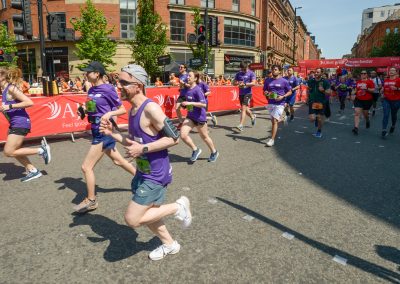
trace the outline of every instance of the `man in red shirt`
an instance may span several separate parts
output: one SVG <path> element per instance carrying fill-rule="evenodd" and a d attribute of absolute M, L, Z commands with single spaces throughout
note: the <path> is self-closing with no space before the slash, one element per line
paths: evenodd
<path fill-rule="evenodd" d="M 389 114 L 391 114 L 392 124 L 389 133 L 393 133 L 395 129 L 395 125 L 397 120 L 397 113 L 400 107 L 400 79 L 398 75 L 397 71 L 395 67 L 391 67 L 389 70 L 389 78 L 384 81 L 383 94 L 383 111 L 384 115 L 383 119 L 382 136 L 383 138 L 387 136 L 387 129 L 389 118 Z"/>
<path fill-rule="evenodd" d="M 375 91 L 375 86 L 372 80 L 368 79 L 367 73 L 366 69 L 361 72 L 361 79 L 356 82 L 356 88 L 352 95 L 352 99 L 354 102 L 355 111 L 354 122 L 354 127 L 352 131 L 355 135 L 358 135 L 358 131 L 360 119 L 361 111 L 366 121 L 366 129 L 370 128 L 369 111 L 373 103 L 373 97 L 372 93 Z"/>

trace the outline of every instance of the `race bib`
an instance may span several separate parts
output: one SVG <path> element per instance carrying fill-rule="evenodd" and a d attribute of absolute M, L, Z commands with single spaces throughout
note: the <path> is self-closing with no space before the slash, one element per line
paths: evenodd
<path fill-rule="evenodd" d="M 315 110 L 322 110 L 324 108 L 323 104 L 318 102 L 314 102 L 312 105 L 312 109 Z"/>

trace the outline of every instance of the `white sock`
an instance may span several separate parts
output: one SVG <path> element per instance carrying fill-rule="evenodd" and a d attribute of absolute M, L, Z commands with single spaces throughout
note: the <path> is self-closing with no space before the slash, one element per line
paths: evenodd
<path fill-rule="evenodd" d="M 38 154 L 41 155 L 45 152 L 44 151 L 43 148 L 39 148 L 38 150 Z"/>
<path fill-rule="evenodd" d="M 38 169 L 36 168 L 32 168 L 34 169 L 30 170 L 30 172 L 34 173 L 38 171 Z"/>

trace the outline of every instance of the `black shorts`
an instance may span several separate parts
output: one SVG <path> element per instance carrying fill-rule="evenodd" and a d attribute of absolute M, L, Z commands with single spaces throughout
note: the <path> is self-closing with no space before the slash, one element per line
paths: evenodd
<path fill-rule="evenodd" d="M 206 124 L 206 122 L 202 122 L 196 121 L 190 118 L 186 118 L 193 122 L 194 125 L 197 126 L 201 125 L 201 126 Z"/>
<path fill-rule="evenodd" d="M 16 135 L 25 136 L 32 131 L 30 130 L 32 129 L 26 128 L 10 127 L 8 133 L 8 134 L 12 134 Z"/>
<path fill-rule="evenodd" d="M 364 110 L 370 110 L 371 106 L 372 108 L 373 100 L 360 100 L 356 98 L 354 102 L 354 107 L 357 108 L 362 108 Z"/>
<path fill-rule="evenodd" d="M 186 96 L 182 95 L 184 96 L 179 96 L 176 101 L 176 103 L 181 103 L 185 101 L 186 101 Z"/>
<path fill-rule="evenodd" d="M 243 105 L 248 106 L 250 105 L 250 101 L 252 97 L 252 94 L 246 94 L 244 95 L 240 95 L 239 97 L 240 105 L 243 106 Z"/>

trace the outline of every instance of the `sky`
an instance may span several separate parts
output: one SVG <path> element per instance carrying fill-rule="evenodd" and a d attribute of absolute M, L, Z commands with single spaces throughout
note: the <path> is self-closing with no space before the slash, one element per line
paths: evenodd
<path fill-rule="evenodd" d="M 400 3 L 400 0 L 290 0 L 293 7 L 302 7 L 302 9 L 297 10 L 297 14 L 302 17 L 303 22 L 305 23 L 309 32 L 316 37 L 316 42 L 322 50 L 322 56 L 328 59 L 341 58 L 345 54 L 351 53 L 351 49 L 361 31 L 361 27 L 362 11 L 367 8 L 383 6 L 384 5 L 392 5 L 396 3 Z"/>

